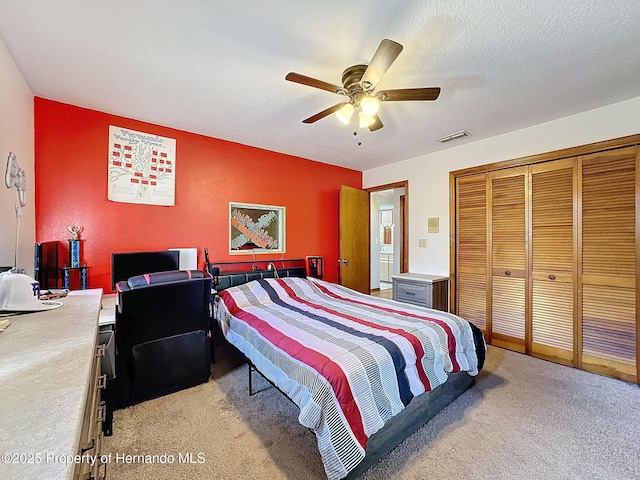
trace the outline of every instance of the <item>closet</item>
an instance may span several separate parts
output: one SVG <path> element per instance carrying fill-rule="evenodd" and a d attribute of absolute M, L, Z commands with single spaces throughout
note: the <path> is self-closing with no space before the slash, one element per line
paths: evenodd
<path fill-rule="evenodd" d="M 464 298 L 464 302 L 458 302 L 456 306 L 458 314 L 486 332 L 487 328 L 487 267 L 489 259 L 487 255 L 487 231 L 485 206 L 487 193 L 487 174 L 480 174 L 467 177 L 458 177 L 457 182 L 456 210 L 459 228 L 456 233 L 457 241 L 457 263 L 455 267 L 456 272 L 458 296 Z"/>
<path fill-rule="evenodd" d="M 577 212 L 575 208 L 574 198 L 579 198 L 575 186 L 576 159 L 567 159 L 533 165 L 530 168 L 531 190 L 531 287 L 531 354 L 571 365 L 575 364 L 574 354 L 575 326 L 574 314 L 576 310 L 575 299 L 575 289 L 577 274 L 575 267 Z"/>
<path fill-rule="evenodd" d="M 638 383 L 638 317 L 637 313 L 639 209 L 636 198 L 640 198 L 638 167 L 640 163 L 640 135 L 450 173 L 454 204 L 452 204 L 452 310 L 483 329 L 488 343 L 563 364 Z"/>
<path fill-rule="evenodd" d="M 526 351 L 525 344 L 526 314 L 527 258 L 526 218 L 527 214 L 525 202 L 526 198 L 527 166 L 493 172 L 489 176 L 491 193 L 487 210 L 488 214 L 491 267 L 489 272 L 490 278 L 491 298 L 490 321 L 493 344 L 522 352 Z"/>
<path fill-rule="evenodd" d="M 638 207 L 637 198 L 640 194 L 638 186 L 638 147 L 587 155 L 581 159 L 582 169 L 582 202 L 581 248 L 579 288 L 581 312 L 579 333 L 582 347 L 580 363 L 583 368 L 606 374 L 620 373 L 623 378 L 634 376 L 638 384 L 636 361 L 638 350 L 637 300 L 638 224 Z"/>

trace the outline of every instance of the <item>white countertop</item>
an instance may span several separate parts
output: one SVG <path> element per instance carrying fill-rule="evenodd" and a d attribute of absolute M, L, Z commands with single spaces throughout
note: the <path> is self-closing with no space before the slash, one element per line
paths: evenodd
<path fill-rule="evenodd" d="M 54 310 L 10 316 L 11 325 L 0 334 L 0 479 L 71 479 L 75 465 L 64 460 L 77 453 L 86 399 L 95 351 L 102 289 L 72 291 L 62 300 L 63 306 Z"/>
<path fill-rule="evenodd" d="M 99 326 L 101 327 L 115 324 L 115 312 L 117 300 L 118 296 L 116 292 L 112 294 L 103 294 L 102 299 L 102 306 L 99 317 Z"/>

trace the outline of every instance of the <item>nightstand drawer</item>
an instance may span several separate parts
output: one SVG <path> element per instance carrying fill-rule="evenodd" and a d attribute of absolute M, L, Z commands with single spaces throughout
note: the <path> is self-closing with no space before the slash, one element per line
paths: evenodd
<path fill-rule="evenodd" d="M 393 299 L 397 301 L 403 302 L 444 311 L 448 311 L 448 277 L 444 277 L 426 274 L 408 273 L 401 274 L 392 276 L 393 288 Z"/>
<path fill-rule="evenodd" d="M 418 284 L 404 283 L 396 283 L 396 292 L 397 300 L 406 302 L 415 303 L 425 306 L 431 305 L 431 291 L 423 285 Z"/>

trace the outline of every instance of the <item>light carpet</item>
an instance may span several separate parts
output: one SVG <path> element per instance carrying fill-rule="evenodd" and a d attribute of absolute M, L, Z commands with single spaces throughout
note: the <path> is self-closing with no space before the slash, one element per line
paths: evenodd
<path fill-rule="evenodd" d="M 361 476 L 361 480 L 484 479 L 640 479 L 640 390 L 638 386 L 490 346 L 485 366 L 475 385 Z M 110 458 L 106 477 L 111 480 L 180 479 L 299 479 L 303 480 L 326 479 L 313 433 L 297 423 L 298 408 L 258 376 L 254 375 L 254 387 L 265 389 L 249 397 L 247 367 L 232 347 L 221 343 L 216 352 L 217 362 L 212 365 L 212 380 L 205 384 L 114 412 L 114 435 L 105 438 L 102 450 Z"/>

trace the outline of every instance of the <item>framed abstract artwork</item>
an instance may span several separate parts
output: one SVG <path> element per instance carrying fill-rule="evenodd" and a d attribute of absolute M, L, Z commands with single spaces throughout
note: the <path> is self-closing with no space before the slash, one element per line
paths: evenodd
<path fill-rule="evenodd" d="M 285 253 L 285 207 L 281 206 L 262 205 L 230 202 L 229 207 L 229 254 L 271 253 Z"/>

